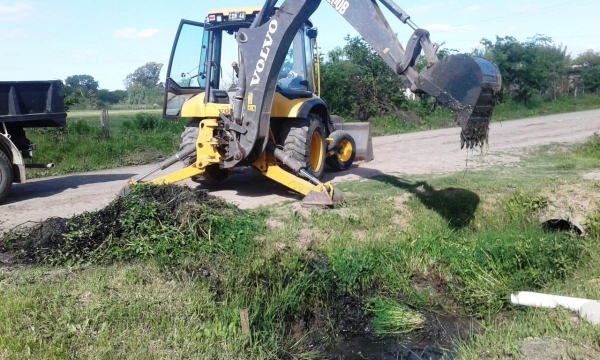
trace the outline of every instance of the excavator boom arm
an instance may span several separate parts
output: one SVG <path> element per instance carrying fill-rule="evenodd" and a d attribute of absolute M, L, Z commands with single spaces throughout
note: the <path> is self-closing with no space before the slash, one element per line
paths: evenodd
<path fill-rule="evenodd" d="M 483 144 L 487 139 L 490 118 L 501 86 L 501 78 L 497 67 L 487 60 L 460 55 L 451 55 L 438 62 L 437 53 L 438 46 L 430 41 L 430 35 L 426 30 L 416 27 L 408 14 L 391 0 L 378 0 L 402 22 L 412 27 L 414 31 L 405 49 L 400 43 L 375 0 L 326 0 L 344 19 L 350 23 L 412 91 L 428 93 L 451 111 L 462 128 L 461 137 L 462 146 L 472 147 Z M 266 0 L 262 10 L 250 28 L 239 31 L 238 38 L 241 55 L 240 71 L 234 103 L 232 119 L 222 119 L 233 123 L 229 127 L 232 132 L 228 157 L 224 159 L 225 167 L 232 167 L 245 159 L 254 160 L 265 150 L 268 140 L 272 104 L 277 85 L 277 78 L 295 34 L 319 6 L 322 0 L 285 0 L 280 7 L 276 8 L 278 0 Z M 416 62 L 422 51 L 427 61 L 427 68 L 419 74 L 415 68 Z"/>

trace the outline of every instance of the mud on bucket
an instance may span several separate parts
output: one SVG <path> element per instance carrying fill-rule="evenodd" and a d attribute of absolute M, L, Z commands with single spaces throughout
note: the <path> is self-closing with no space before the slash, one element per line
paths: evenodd
<path fill-rule="evenodd" d="M 462 130 L 461 135 L 461 147 L 472 148 L 476 146 L 482 146 L 487 140 L 492 112 L 501 89 L 501 77 L 500 72 L 496 65 L 484 58 L 476 58 L 461 54 L 448 56 L 429 68 L 424 70 L 417 80 L 417 86 L 421 89 L 434 97 L 443 105 L 451 110 Z"/>

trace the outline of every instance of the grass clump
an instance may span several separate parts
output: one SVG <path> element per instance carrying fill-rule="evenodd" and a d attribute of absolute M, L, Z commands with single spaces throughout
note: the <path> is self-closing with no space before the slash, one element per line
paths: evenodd
<path fill-rule="evenodd" d="M 392 299 L 378 297 L 368 301 L 365 306 L 365 311 L 373 315 L 372 321 L 374 333 L 379 336 L 384 337 L 388 337 L 413 332 L 423 327 L 425 319 L 421 314 L 409 308 L 405 305 Z"/>

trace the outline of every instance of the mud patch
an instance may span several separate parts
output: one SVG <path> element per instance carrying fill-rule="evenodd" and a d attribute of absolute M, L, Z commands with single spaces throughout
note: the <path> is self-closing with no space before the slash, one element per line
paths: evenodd
<path fill-rule="evenodd" d="M 358 326 L 357 329 L 363 330 L 362 334 L 351 336 L 340 336 L 334 348 L 329 353 L 331 359 L 366 359 L 389 360 L 401 359 L 410 360 L 429 359 L 433 360 L 444 359 L 453 359 L 456 355 L 456 343 L 460 340 L 466 340 L 482 332 L 482 328 L 475 320 L 467 318 L 458 318 L 432 315 L 428 315 L 423 329 L 399 338 L 378 339 L 370 334 L 369 323 L 359 319 L 355 316 L 350 324 Z"/>
<path fill-rule="evenodd" d="M 297 241 L 296 244 L 297 247 L 302 250 L 306 250 L 311 246 L 313 242 L 313 238 L 312 231 L 309 229 L 302 229 L 299 236 Z"/>
<path fill-rule="evenodd" d="M 381 360 L 404 359 L 412 360 L 425 359 L 452 359 L 455 355 L 457 340 L 468 340 L 476 334 L 480 333 L 484 330 L 474 319 L 427 314 L 423 328 L 406 335 L 394 338 L 380 338 L 373 334 L 372 324 L 373 316 L 368 312 L 364 311 L 364 303 L 359 299 L 352 296 L 346 296 L 339 300 L 333 311 L 333 318 L 335 322 L 336 340 L 332 347 L 326 350 L 327 358 L 334 359 L 376 359 Z"/>

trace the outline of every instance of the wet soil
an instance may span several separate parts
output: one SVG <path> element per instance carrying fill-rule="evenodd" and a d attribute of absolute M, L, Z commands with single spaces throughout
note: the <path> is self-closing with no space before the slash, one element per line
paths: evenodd
<path fill-rule="evenodd" d="M 340 336 L 335 346 L 330 352 L 330 359 L 362 359 L 385 360 L 394 360 L 398 359 L 407 360 L 429 359 L 433 360 L 444 359 L 451 359 L 455 358 L 456 343 L 460 340 L 465 340 L 482 331 L 482 328 L 474 319 L 435 315 L 428 315 L 423 329 L 402 337 L 383 339 L 377 338 L 367 332 L 361 335 L 349 336 Z"/>
<path fill-rule="evenodd" d="M 475 319 L 464 317 L 447 316 L 435 314 L 425 314 L 426 320 L 422 329 L 409 334 L 394 338 L 381 338 L 373 335 L 371 323 L 372 316 L 363 310 L 364 306 L 363 302 L 355 297 L 348 296 L 340 299 L 334 310 L 333 316 L 336 322 L 336 341 L 332 346 L 324 351 L 330 359 L 362 359 L 385 360 L 399 359 L 406 360 L 431 359 L 454 359 L 457 341 L 469 339 L 483 331 L 482 327 Z"/>

